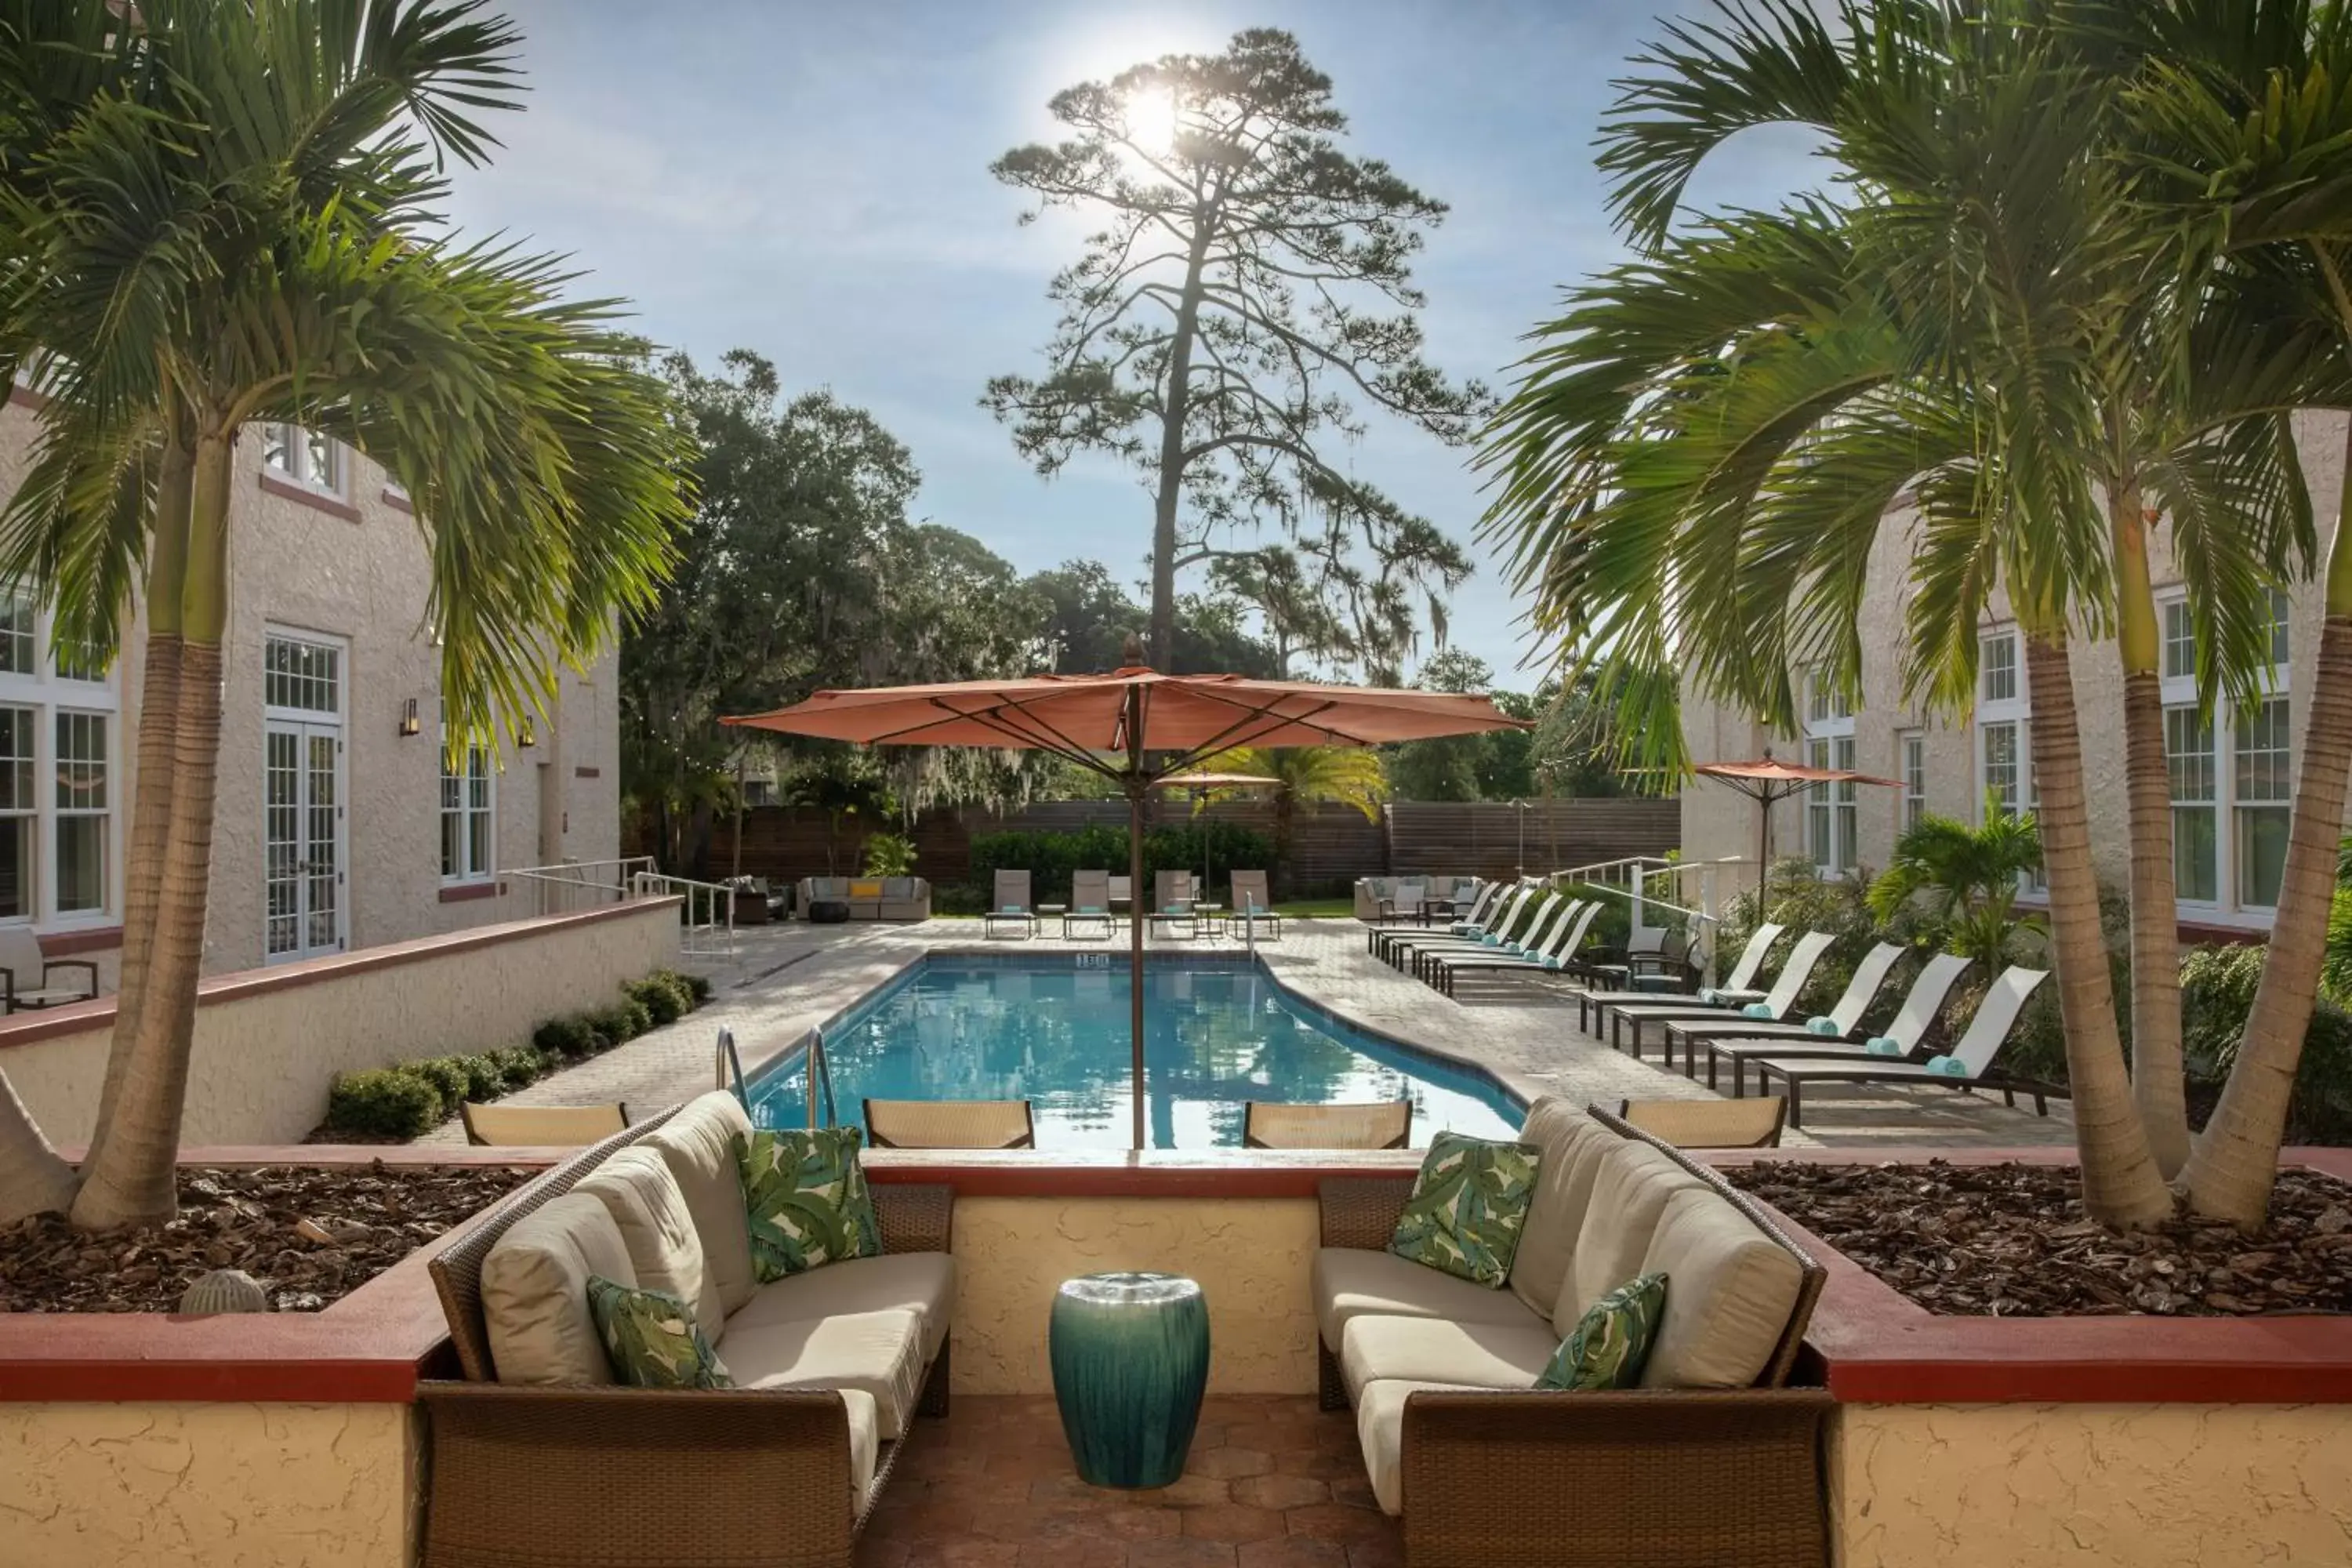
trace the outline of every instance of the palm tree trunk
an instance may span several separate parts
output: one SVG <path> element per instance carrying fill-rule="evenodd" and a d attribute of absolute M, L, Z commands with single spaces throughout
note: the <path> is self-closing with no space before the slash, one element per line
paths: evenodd
<path fill-rule="evenodd" d="M 2326 611 L 2305 726 L 2286 858 L 2263 971 L 2230 1077 L 2182 1174 L 2189 1204 L 2195 1213 L 2250 1228 L 2259 1226 L 2266 1214 L 2291 1096 L 2317 992 L 2344 821 L 2347 779 L 2352 779 L 2352 483 L 2347 483 L 2328 563 Z"/>
<path fill-rule="evenodd" d="M 2148 563 L 2147 522 L 2137 483 L 2110 481 L 2109 502 L 2118 595 L 2117 649 L 2123 665 L 2125 770 L 2128 830 L 2132 1011 L 2131 1075 L 2133 1096 L 2146 1136 L 2163 1176 L 2174 1177 L 2187 1162 L 2189 1147 L 2185 1096 L 2171 796 L 2161 691 L 2160 634 Z"/>
<path fill-rule="evenodd" d="M 2037 815 L 2050 889 L 2051 921 L 2085 1210 L 2094 1220 L 2122 1228 L 2144 1228 L 2170 1215 L 2174 1206 L 2135 1109 L 2115 1014 L 2112 979 L 2101 923 L 2066 634 L 2062 626 L 2056 631 L 2029 630 L 2025 639 L 2032 711 L 2032 751 L 2039 800 Z"/>
<path fill-rule="evenodd" d="M 209 432 L 197 444 L 184 594 L 181 689 L 172 765 L 176 776 L 169 816 L 169 831 L 137 1029 L 104 1148 L 88 1163 L 72 1213 L 77 1226 L 93 1229 L 167 1220 L 176 1212 L 174 1165 L 185 1102 L 207 900 L 221 711 L 222 639 L 226 619 L 227 517 L 234 432 Z"/>
<path fill-rule="evenodd" d="M 0 1072 L 0 1228 L 34 1214 L 66 1211 L 74 1201 L 78 1182 L 74 1169 L 57 1154 L 23 1105 L 4 1072 Z"/>

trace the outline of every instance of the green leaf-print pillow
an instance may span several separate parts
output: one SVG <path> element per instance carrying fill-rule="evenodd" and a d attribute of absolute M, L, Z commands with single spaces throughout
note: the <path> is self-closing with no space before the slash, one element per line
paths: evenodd
<path fill-rule="evenodd" d="M 1664 1313 L 1668 1277 L 1662 1272 L 1640 1276 L 1598 1299 L 1556 1352 L 1534 1387 L 1546 1390 L 1600 1391 L 1636 1387 Z"/>
<path fill-rule="evenodd" d="M 1388 1248 L 1393 1254 L 1494 1289 L 1506 1284 L 1535 1186 L 1540 1150 L 1531 1145 L 1484 1141 L 1452 1132 L 1439 1132 L 1433 1138 Z"/>
<path fill-rule="evenodd" d="M 587 1288 L 591 1312 L 619 1381 L 630 1386 L 667 1389 L 735 1387 L 734 1381 L 714 1351 L 688 1305 L 671 1293 L 627 1287 L 593 1274 Z"/>
<path fill-rule="evenodd" d="M 858 1160 L 861 1131 L 853 1126 L 803 1131 L 755 1131 L 748 1138 L 737 1132 L 733 1144 L 745 1195 L 755 1277 L 763 1284 L 837 1261 L 879 1255 L 882 1249 L 872 1201 Z"/>

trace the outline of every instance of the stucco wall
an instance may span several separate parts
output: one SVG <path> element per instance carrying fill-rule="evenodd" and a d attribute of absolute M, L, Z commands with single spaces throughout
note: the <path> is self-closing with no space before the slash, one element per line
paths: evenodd
<path fill-rule="evenodd" d="M 2088 1568 L 2336 1567 L 2352 1560 L 2352 1448 L 2344 1406 L 2149 1405 L 1843 1406 L 1832 1459 L 1832 1513 L 1845 1568 L 2009 1568 L 2063 1563 Z"/>
<path fill-rule="evenodd" d="M 294 967 L 304 983 L 247 984 L 257 977 L 273 983 L 297 977 L 280 969 L 207 980 L 198 1011 L 183 1142 L 189 1144 L 296 1143 L 322 1120 L 333 1074 L 417 1057 L 469 1053 L 523 1043 L 541 1020 L 609 999 L 616 984 L 676 961 L 678 931 L 674 901 L 652 900 L 603 919 L 555 919 L 421 941 L 413 948 L 320 960 Z M 84 1142 L 90 1134 L 111 1028 L 110 1009 L 77 1032 L 11 1046 L 8 1026 L 0 1025 L 0 1067 L 49 1138 L 58 1142 Z M 18 1015 L 17 1031 L 43 1027 L 37 1016 Z"/>
<path fill-rule="evenodd" d="M 401 1568 L 407 1560 L 417 1482 L 412 1406 L 396 1405 L 0 1405 L 0 1565 L 47 1568 Z"/>
<path fill-rule="evenodd" d="M 1046 1350 L 1048 1315 L 1054 1294 L 1064 1279 L 1097 1271 L 1143 1269 L 1188 1275 L 1202 1283 L 1211 1318 L 1211 1393 L 1307 1394 L 1316 1388 L 1316 1329 L 1308 1291 L 1308 1271 L 1318 1239 L 1318 1212 L 1312 1199 L 961 1198 L 955 1207 L 953 1248 L 959 1264 L 952 1386 L 961 1394 L 1040 1394 L 1053 1391 Z"/>

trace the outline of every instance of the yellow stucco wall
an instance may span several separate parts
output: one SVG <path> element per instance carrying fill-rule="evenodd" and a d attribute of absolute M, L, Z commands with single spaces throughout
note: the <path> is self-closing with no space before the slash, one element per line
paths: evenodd
<path fill-rule="evenodd" d="M 1186 1274 L 1201 1282 L 1211 1311 L 1211 1393 L 1308 1394 L 1316 1389 L 1315 1321 L 1308 1297 L 1308 1271 L 1319 1235 L 1317 1205 L 1310 1199 L 961 1198 L 955 1209 L 954 1250 L 958 1264 L 958 1298 L 954 1328 L 954 1390 L 972 1394 L 1050 1394 L 1052 1383 L 1046 1351 L 1048 1314 L 1055 1292 L 1064 1279 L 1118 1268 Z"/>
<path fill-rule="evenodd" d="M 416 1483 L 411 1406 L 392 1405 L 0 1405 L 0 1568 L 400 1568 L 408 1561 Z"/>
<path fill-rule="evenodd" d="M 1843 1568 L 2034 1568 L 2044 1563 L 2083 1568 L 2337 1568 L 2352 1561 L 2352 1412 L 2340 1405 L 2147 1405 L 1843 1406 L 1832 1462 L 1832 1504 Z"/>
<path fill-rule="evenodd" d="M 250 996 L 206 998 L 199 1007 L 183 1141 L 187 1145 L 295 1143 L 320 1122 L 333 1074 L 418 1057 L 469 1053 L 525 1043 L 537 1022 L 609 999 L 619 983 L 677 961 L 678 929 L 674 903 L 662 900 L 614 918 L 555 927 L 530 936 L 350 973 Z M 0 1067 L 46 1133 L 56 1142 L 83 1142 L 92 1129 L 111 1024 L 0 1050 Z"/>

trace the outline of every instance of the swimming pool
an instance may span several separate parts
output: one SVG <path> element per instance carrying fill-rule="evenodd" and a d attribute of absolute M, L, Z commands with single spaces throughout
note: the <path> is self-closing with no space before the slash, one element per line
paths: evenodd
<path fill-rule="evenodd" d="M 825 1054 L 840 1122 L 860 1121 L 863 1099 L 1030 1099 L 1040 1150 L 1129 1147 L 1131 1130 L 1129 973 L 1122 955 L 1064 953 L 1052 958 L 931 956 L 824 1027 Z M 1511 1135 L 1522 1119 L 1519 1102 L 1487 1076 L 1372 1036 L 1298 1001 L 1246 958 L 1210 964 L 1190 958 L 1146 963 L 1146 1087 L 1150 1142 L 1159 1149 L 1239 1146 L 1245 1100 L 1319 1102 L 1413 1099 L 1412 1144 L 1445 1128 L 1488 1138 Z M 756 1077 L 749 1088 L 754 1121 L 762 1126 L 803 1126 L 808 1111 L 805 1062 L 798 1049 Z"/>

